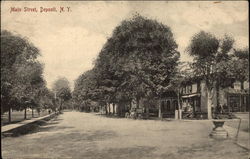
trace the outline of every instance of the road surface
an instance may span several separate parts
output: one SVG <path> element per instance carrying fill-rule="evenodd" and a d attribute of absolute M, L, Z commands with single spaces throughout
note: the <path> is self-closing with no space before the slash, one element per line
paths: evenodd
<path fill-rule="evenodd" d="M 234 144 L 232 140 L 219 141 L 209 138 L 209 134 L 212 129 L 212 122 L 206 121 L 171 121 L 149 120 L 136 120 L 120 118 L 109 118 L 91 113 L 71 112 L 64 112 L 64 113 L 42 126 L 37 130 L 29 134 L 16 137 L 7 137 L 2 139 L 2 154 L 3 158 L 19 159 L 23 158 L 28 159 L 45 158 L 51 159 L 55 158 L 66 159 L 140 159 L 188 159 L 192 158 L 203 159 L 214 159 L 218 158 L 223 159 L 236 159 L 241 158 L 243 159 L 248 157 L 248 152 L 244 149 Z"/>

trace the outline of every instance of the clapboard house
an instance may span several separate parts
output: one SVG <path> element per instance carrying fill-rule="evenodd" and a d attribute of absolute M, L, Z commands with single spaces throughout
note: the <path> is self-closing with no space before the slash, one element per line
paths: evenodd
<path fill-rule="evenodd" d="M 216 89 L 216 87 L 215 86 L 212 92 L 213 93 L 212 98 L 212 111 L 215 112 L 218 110 L 222 113 L 235 112 L 248 112 L 249 110 L 249 83 L 245 81 L 241 82 L 236 79 L 231 79 L 231 83 L 232 84 L 227 87 L 220 87 Z M 181 88 L 180 87 L 181 97 L 181 106 L 183 111 L 183 115 L 191 110 L 193 112 L 194 116 L 199 117 L 206 118 L 207 116 L 207 102 L 208 98 L 207 93 L 207 87 L 205 82 L 206 81 L 201 78 L 197 78 L 193 79 L 190 79 L 183 82 Z"/>

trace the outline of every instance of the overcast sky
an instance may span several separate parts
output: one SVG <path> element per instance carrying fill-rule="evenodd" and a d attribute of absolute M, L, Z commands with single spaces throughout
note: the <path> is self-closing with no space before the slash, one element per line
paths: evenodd
<path fill-rule="evenodd" d="M 45 64 L 44 74 L 48 87 L 51 88 L 53 82 L 59 77 L 65 77 L 70 81 L 72 88 L 75 79 L 82 73 L 93 67 L 93 61 L 97 56 L 108 37 L 110 37 L 114 28 L 123 20 L 131 17 L 136 12 L 151 19 L 155 19 L 171 27 L 179 47 L 178 49 L 181 53 L 181 61 L 190 61 L 191 59 L 184 51 L 188 44 L 190 39 L 193 35 L 201 30 L 209 31 L 220 38 L 225 34 L 233 36 L 236 41 L 236 48 L 248 47 L 248 43 L 249 39 L 248 34 L 248 5 L 247 1 L 234 1 L 230 2 L 224 1 L 219 3 L 213 2 L 184 2 L 180 1 L 166 2 L 161 1 L 157 2 L 142 1 L 136 2 L 121 1 L 115 2 L 103 2 L 99 1 L 87 2 L 44 2 L 20 2 L 9 1 L 5 2 L 1 2 L 1 29 L 5 29 L 26 37 L 36 46 L 40 49 L 41 53 L 40 61 Z M 15 13 L 10 13 L 10 7 L 37 7 L 39 12 L 40 7 L 54 7 L 59 8 L 60 6 L 65 7 L 70 7 L 71 12 L 58 13 L 31 13 L 23 12 Z"/>

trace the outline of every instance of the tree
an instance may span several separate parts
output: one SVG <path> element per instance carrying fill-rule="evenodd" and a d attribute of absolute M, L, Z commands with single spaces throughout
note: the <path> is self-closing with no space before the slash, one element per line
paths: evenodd
<path fill-rule="evenodd" d="M 236 49 L 234 50 L 234 54 L 232 56 L 232 61 L 230 65 L 231 67 L 231 71 L 234 77 L 235 77 L 243 83 L 245 81 L 249 81 L 249 49 L 247 48 L 243 48 L 245 49 Z"/>
<path fill-rule="evenodd" d="M 175 67 L 177 66 L 177 62 L 179 58 L 179 53 L 177 50 L 177 46 L 170 28 L 167 26 L 160 23 L 155 20 L 148 19 L 139 15 L 135 15 L 132 19 L 124 20 L 120 25 L 116 27 L 111 38 L 109 38 L 101 51 L 95 64 L 95 68 L 97 71 L 99 84 L 99 88 L 103 88 L 108 91 L 109 98 L 110 102 L 118 102 L 125 99 L 129 100 L 136 99 L 138 107 L 140 99 L 144 97 L 153 98 L 161 96 L 161 94 L 169 89 L 170 77 L 175 75 Z"/>
<path fill-rule="evenodd" d="M 194 77 L 194 73 L 191 67 L 190 68 L 191 64 L 190 62 L 178 62 L 178 67 L 176 67 L 176 72 L 175 76 L 172 76 L 171 79 L 169 87 L 169 89 L 175 92 L 177 96 L 178 104 L 178 111 L 179 109 L 178 116 L 179 114 L 178 118 L 180 119 L 182 118 L 181 113 L 182 110 L 181 109 L 182 98 L 181 97 L 181 90 L 183 82 L 184 82 Z"/>
<path fill-rule="evenodd" d="M 4 112 L 9 109 L 9 121 L 11 116 L 10 113 L 12 109 L 19 109 L 17 110 L 25 109 L 28 107 L 37 105 L 37 101 L 39 89 L 42 85 L 45 85 L 45 81 L 44 81 L 42 76 L 43 68 L 42 64 L 37 61 L 37 58 L 40 54 L 39 50 L 31 43 L 27 39 L 22 37 L 18 35 L 14 35 L 7 31 L 1 31 L 1 106 L 2 104 L 1 111 Z"/>
<path fill-rule="evenodd" d="M 71 98 L 71 90 L 69 85 L 69 81 L 65 78 L 64 77 L 57 79 L 54 83 L 52 89 L 54 93 L 56 98 L 59 98 L 59 111 L 61 111 L 63 103 L 66 101 L 70 100 Z"/>
<path fill-rule="evenodd" d="M 188 50 L 189 54 L 194 57 L 194 60 L 192 66 L 196 75 L 196 76 L 200 76 L 204 78 L 206 84 L 208 97 L 207 104 L 208 119 L 212 119 L 212 99 L 214 94 L 214 90 L 218 91 L 220 85 L 225 87 L 231 83 L 224 82 L 233 77 L 232 71 L 230 70 L 231 66 L 231 53 L 233 50 L 233 46 L 234 42 L 233 38 L 229 37 L 230 36 L 225 35 L 223 39 L 218 39 L 210 33 L 202 31 L 193 36 L 190 44 L 187 50 Z"/>
<path fill-rule="evenodd" d="M 94 102 L 92 101 L 97 101 L 99 104 L 104 105 L 103 103 L 102 103 L 105 92 L 101 92 L 102 90 L 97 88 L 97 82 L 96 75 L 97 75 L 93 69 L 86 72 L 79 76 L 77 80 L 75 81 L 74 90 L 72 94 L 74 103 L 75 103 L 80 110 L 89 111 L 89 110 L 92 105 L 90 104 Z"/>

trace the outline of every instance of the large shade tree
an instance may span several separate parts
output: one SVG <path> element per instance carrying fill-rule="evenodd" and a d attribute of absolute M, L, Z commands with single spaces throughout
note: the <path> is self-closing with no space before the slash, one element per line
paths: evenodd
<path fill-rule="evenodd" d="M 207 32 L 201 31 L 193 36 L 190 44 L 187 50 L 191 56 L 195 57 L 192 64 L 192 68 L 194 71 L 196 76 L 204 77 L 203 78 L 206 84 L 208 100 L 207 101 L 207 107 L 208 119 L 212 119 L 212 100 L 216 90 L 218 92 L 219 87 L 226 87 L 232 84 L 231 78 L 234 78 L 237 73 L 241 68 L 232 67 L 232 63 L 236 64 L 232 57 L 242 53 L 240 53 L 234 49 L 234 41 L 232 37 L 226 35 L 221 39 L 217 38 L 212 34 Z M 245 72 L 240 75 L 247 73 Z M 242 69 L 245 70 L 247 69 Z"/>
<path fill-rule="evenodd" d="M 19 35 L 15 35 L 9 32 L 4 30 L 5 31 L 1 31 L 1 109 L 2 113 L 9 110 L 9 121 L 11 116 L 10 113 L 12 109 L 16 109 L 20 110 L 25 109 L 29 107 L 34 107 L 38 106 L 39 100 L 39 93 L 42 87 L 46 85 L 42 75 L 43 71 L 43 67 L 41 63 L 36 59 L 40 54 L 39 49 L 30 42 L 25 38 L 24 38 Z"/>
<path fill-rule="evenodd" d="M 174 39 L 171 29 L 167 26 L 154 20 L 148 19 L 139 15 L 136 15 L 132 18 L 121 22 L 121 24 L 114 29 L 113 34 L 107 41 L 100 53 L 95 65 L 100 83 L 99 84 L 99 88 L 105 88 L 109 93 L 109 100 L 113 102 L 119 102 L 120 100 L 129 99 L 127 100 L 135 99 L 138 105 L 141 98 L 146 97 L 151 98 L 160 97 L 162 93 L 168 90 L 171 77 L 175 75 L 175 67 L 177 66 L 177 62 L 179 58 L 179 53 L 177 50 L 177 45 Z"/>

